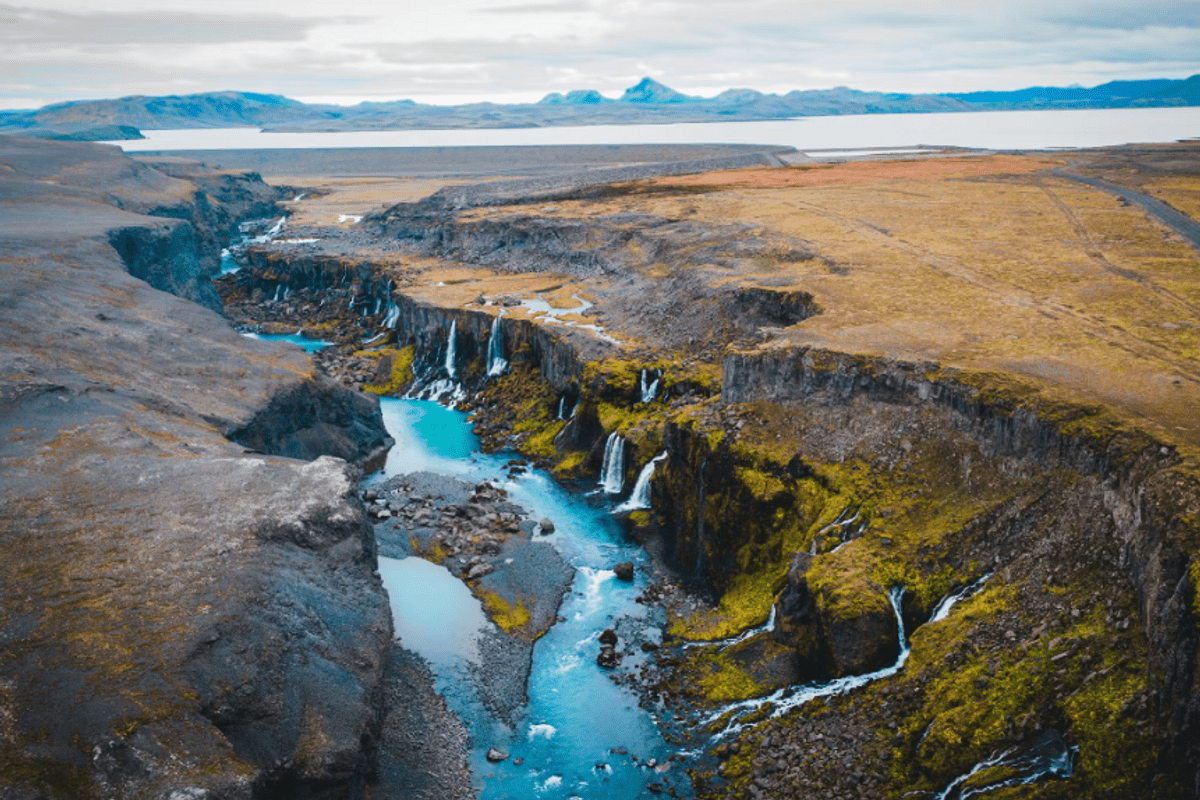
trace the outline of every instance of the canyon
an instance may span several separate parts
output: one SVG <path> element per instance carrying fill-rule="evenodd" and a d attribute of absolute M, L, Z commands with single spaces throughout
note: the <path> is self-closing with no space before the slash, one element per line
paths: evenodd
<path fill-rule="evenodd" d="M 613 679 L 659 716 L 664 740 L 686 753 L 687 779 L 647 790 L 699 797 L 957 797 L 972 792 L 1045 797 L 1195 797 L 1200 790 L 1197 606 L 1200 285 L 1193 242 L 1128 198 L 1151 197 L 1189 221 L 1200 215 L 1200 161 L 1195 145 L 993 155 L 948 152 L 901 160 L 789 166 L 755 154 L 620 174 L 433 186 L 428 178 L 237 174 L 150 155 L 135 161 L 103 146 L 2 139 L 5 359 L 3 683 L 0 696 L 4 797 L 385 797 L 397 724 L 448 730 L 427 677 L 395 645 L 376 557 L 379 542 L 408 529 L 359 488 L 390 446 L 375 397 L 440 396 L 470 413 L 485 451 L 513 451 L 568 485 L 640 492 L 617 514 L 627 536 L 650 554 L 655 575 L 639 601 L 661 608 L 666 624 L 645 661 L 611 669 Z M 241 335 L 296 333 L 333 343 L 314 354 Z M 240 267 L 218 275 L 224 246 Z M 451 565 L 457 553 L 421 552 Z M 284 218 L 275 237 L 252 237 Z"/>

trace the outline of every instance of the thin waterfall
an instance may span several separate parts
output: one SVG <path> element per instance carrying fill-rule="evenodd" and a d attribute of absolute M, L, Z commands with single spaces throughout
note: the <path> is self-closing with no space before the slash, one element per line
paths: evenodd
<path fill-rule="evenodd" d="M 394 329 L 397 325 L 400 310 L 397 304 L 389 300 L 387 307 L 387 314 L 383 322 L 383 328 Z"/>
<path fill-rule="evenodd" d="M 978 763 L 970 771 L 951 782 L 944 791 L 937 795 L 936 800 L 961 800 L 1001 788 L 1032 784 L 1047 776 L 1060 779 L 1070 778 L 1080 749 L 1076 746 L 1069 746 L 1058 731 L 1050 728 L 1033 745 L 1022 751 L 1012 748 Z M 994 777 L 989 781 L 986 777 L 970 788 L 963 785 L 978 773 L 992 768 L 1001 768 L 992 773 Z"/>
<path fill-rule="evenodd" d="M 452 320 L 451 327 L 449 332 L 446 356 L 444 365 L 449 378 L 454 379 L 456 376 L 456 321 Z"/>
<path fill-rule="evenodd" d="M 373 315 L 377 315 L 381 312 L 382 308 L 382 298 L 377 298 L 374 310 Z"/>
<path fill-rule="evenodd" d="M 501 321 L 503 315 L 497 315 L 492 325 L 489 340 L 487 375 L 491 377 L 500 375 L 507 371 L 509 365 L 504 356 Z"/>
<path fill-rule="evenodd" d="M 747 630 L 735 636 L 720 640 L 687 642 L 683 646 L 684 650 L 701 647 L 716 647 L 722 651 L 762 633 L 770 633 L 775 630 L 777 622 L 777 604 L 772 604 L 767 622 L 762 625 Z"/>
<path fill-rule="evenodd" d="M 600 485 L 605 493 L 611 495 L 617 495 L 622 492 L 625 480 L 624 471 L 624 438 L 614 431 L 608 438 L 606 445 L 601 473 Z"/>
<path fill-rule="evenodd" d="M 281 300 L 281 296 L 284 288 L 283 284 L 279 284 L 276 291 L 272 302 L 278 303 Z"/>
<path fill-rule="evenodd" d="M 558 410 L 557 419 L 560 420 L 564 420 L 567 418 L 564 416 L 565 408 L 565 394 L 560 399 Z"/>
<path fill-rule="evenodd" d="M 641 404 L 649 403 L 653 401 L 657 394 L 660 378 L 659 374 L 655 376 L 652 382 L 647 382 L 648 371 L 642 368 L 640 378 L 640 388 Z"/>
<path fill-rule="evenodd" d="M 738 721 L 767 705 L 771 705 L 770 718 L 776 718 L 785 713 L 816 698 L 842 694 L 880 679 L 892 676 L 901 670 L 906 662 L 911 650 L 904 627 L 902 605 L 904 587 L 896 586 L 889 590 L 888 599 L 896 618 L 900 653 L 896 661 L 890 666 L 867 674 L 843 677 L 821 684 L 785 687 L 768 696 L 740 701 L 718 708 L 702 721 L 704 725 L 709 725 L 728 715 L 729 724 L 713 737 L 713 741 L 739 733 L 749 725 Z"/>
<path fill-rule="evenodd" d="M 631 495 L 629 499 L 615 508 L 613 512 L 627 512 L 651 508 L 650 495 L 651 486 L 650 482 L 657 464 L 668 457 L 668 453 L 665 451 L 647 463 L 640 472 Z"/>
<path fill-rule="evenodd" d="M 945 619 L 954 605 L 961 600 L 974 596 L 982 589 L 984 583 L 991 577 L 993 573 L 987 573 L 972 583 L 945 597 L 937 604 L 929 620 L 930 623 L 938 622 Z"/>

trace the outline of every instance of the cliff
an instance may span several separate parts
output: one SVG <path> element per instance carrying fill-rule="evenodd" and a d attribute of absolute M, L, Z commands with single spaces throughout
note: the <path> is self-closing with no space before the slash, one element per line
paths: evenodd
<path fill-rule="evenodd" d="M 218 314 L 153 286 L 202 300 L 214 298 L 202 267 L 205 249 L 192 219 L 217 219 L 216 199 L 196 185 L 129 160 L 112 147 L 0 138 L 0 232 L 5 325 L 0 333 L 0 409 L 6 434 L 0 448 L 0 532 L 7 555 L 0 570 L 0 793 L 7 797 L 347 797 L 362 791 L 380 718 L 381 681 L 391 632 L 388 607 L 374 564 L 374 540 L 356 494 L 356 467 L 388 444 L 375 404 L 314 378 L 310 359 L 297 349 L 239 337 Z M 280 405 L 291 412 L 264 436 L 251 436 Z M 143 215 L 155 209 L 175 209 L 174 221 Z M 256 443 L 259 454 L 232 440 L 239 432 Z M 266 193 L 247 178 L 248 193 Z M 197 210 L 198 191 L 210 208 Z"/>

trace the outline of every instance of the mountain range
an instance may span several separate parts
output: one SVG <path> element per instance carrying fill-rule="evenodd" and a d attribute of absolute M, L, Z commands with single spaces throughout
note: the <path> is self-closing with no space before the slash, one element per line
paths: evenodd
<path fill-rule="evenodd" d="M 688 95 L 647 77 L 613 100 L 592 89 L 548 94 L 537 103 L 513 104 L 475 103 L 453 106 L 426 105 L 409 100 L 363 103 L 353 106 L 309 104 L 278 95 L 231 91 L 156 97 L 140 96 L 58 103 L 34 110 L 0 111 L 0 131 L 50 138 L 105 140 L 140 138 L 140 130 L 252 126 L 273 131 L 324 131 L 540 127 L 577 125 L 766 120 L 811 116 L 890 113 L 962 112 L 994 110 L 1164 107 L 1200 105 L 1200 74 L 1182 80 L 1162 79 L 1109 82 L 1095 87 L 1031 87 L 1013 91 L 927 94 L 865 92 L 844 87 L 769 95 L 750 89 L 730 89 L 710 98 Z"/>

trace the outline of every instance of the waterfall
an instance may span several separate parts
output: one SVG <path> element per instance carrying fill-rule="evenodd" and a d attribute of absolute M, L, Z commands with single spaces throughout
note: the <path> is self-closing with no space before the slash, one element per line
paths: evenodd
<path fill-rule="evenodd" d="M 273 302 L 277 303 L 281 300 L 281 296 L 284 288 L 283 284 L 279 284 L 273 299 Z"/>
<path fill-rule="evenodd" d="M 286 301 L 290 296 L 290 287 L 286 287 L 284 291 L 283 299 Z"/>
<path fill-rule="evenodd" d="M 487 373 L 489 377 L 500 375 L 507 371 L 509 365 L 504 356 L 501 321 L 502 314 L 496 317 L 492 325 L 489 339 Z"/>
<path fill-rule="evenodd" d="M 656 398 L 660 378 L 657 374 L 651 383 L 647 384 L 647 375 L 648 373 L 646 369 L 642 369 L 640 377 L 640 392 L 641 398 L 640 402 L 644 404 L 652 402 Z"/>
<path fill-rule="evenodd" d="M 647 463 L 640 472 L 631 495 L 628 500 L 615 508 L 613 512 L 626 512 L 651 508 L 650 497 L 650 482 L 657 464 L 668 457 L 668 453 L 665 451 Z"/>
<path fill-rule="evenodd" d="M 268 241 L 280 233 L 287 219 L 286 215 L 280 218 L 270 229 L 266 231 L 263 235 Z"/>
<path fill-rule="evenodd" d="M 723 640 L 688 642 L 683 645 L 684 649 L 689 649 L 697 647 L 716 647 L 720 650 L 725 650 L 762 633 L 770 633 L 774 631 L 777 623 L 777 612 L 776 605 L 772 603 L 767 622 L 762 625 L 747 630 L 735 636 Z"/>
<path fill-rule="evenodd" d="M 954 605 L 961 600 L 968 598 L 976 594 L 981 590 L 984 583 L 990 578 L 993 573 L 987 573 L 972 583 L 956 592 L 949 594 L 940 601 L 935 608 L 929 620 L 930 623 L 937 622 L 945 619 Z"/>
<path fill-rule="evenodd" d="M 382 308 L 382 298 L 377 298 L 374 310 L 373 315 L 377 315 L 381 312 Z"/>
<path fill-rule="evenodd" d="M 560 399 L 558 410 L 557 419 L 560 420 L 564 420 L 567 418 L 564 416 L 565 408 L 565 394 Z"/>
<path fill-rule="evenodd" d="M 896 618 L 900 653 L 895 663 L 877 671 L 861 675 L 843 677 L 821 684 L 785 687 L 766 697 L 740 701 L 718 708 L 701 722 L 707 726 L 728 715 L 729 725 L 713 736 L 713 741 L 738 733 L 748 726 L 739 720 L 767 705 L 771 706 L 770 718 L 775 718 L 815 698 L 842 694 L 882 678 L 890 677 L 902 669 L 910 653 L 910 646 L 905 632 L 901 604 L 905 587 L 897 586 L 889 590 L 888 599 Z"/>
<path fill-rule="evenodd" d="M 353 310 L 353 309 L 355 305 L 355 297 L 352 296 L 349 302 L 348 306 L 348 310 Z"/>
<path fill-rule="evenodd" d="M 400 310 L 397 304 L 389 300 L 387 307 L 387 314 L 383 322 L 383 327 L 385 328 L 394 329 L 397 324 Z"/>
<path fill-rule="evenodd" d="M 452 379 L 456 377 L 456 320 L 452 320 L 451 326 L 448 337 L 447 349 L 444 366 L 448 376 Z"/>
<path fill-rule="evenodd" d="M 1045 733 L 1030 747 L 1022 752 L 1015 752 L 1015 747 L 978 763 L 967 773 L 957 778 L 941 793 L 937 795 L 937 800 L 960 800 L 1000 788 L 1031 784 L 1047 776 L 1063 779 L 1071 777 L 1079 747 L 1069 747 L 1058 731 L 1051 729 Z M 995 767 L 1006 768 L 997 771 L 999 778 L 993 778 L 990 783 L 985 780 L 969 788 L 962 787 L 968 779 L 980 772 Z"/>
<path fill-rule="evenodd" d="M 611 495 L 621 494 L 624 484 L 624 438 L 614 431 L 608 438 L 606 445 L 601 473 L 600 485 L 605 493 Z"/>

